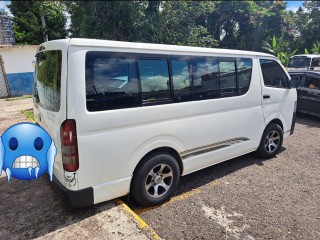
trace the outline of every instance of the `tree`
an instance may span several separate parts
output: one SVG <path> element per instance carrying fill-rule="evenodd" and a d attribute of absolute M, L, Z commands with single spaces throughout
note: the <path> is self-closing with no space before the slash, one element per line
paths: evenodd
<path fill-rule="evenodd" d="M 139 24 L 142 14 L 143 4 L 141 4 L 136 1 L 107 1 L 103 2 L 97 1 L 79 1 L 73 2 L 74 1 L 65 3 L 70 14 L 72 23 L 70 29 L 71 37 L 78 37 L 104 39 L 127 41 L 135 41 L 140 32 Z"/>
<path fill-rule="evenodd" d="M 4 9 L 0 9 L 0 15 L 4 15 L 7 16 L 8 14 Z"/>
<path fill-rule="evenodd" d="M 305 48 L 306 49 L 310 49 L 314 48 L 314 44 L 319 40 L 320 24 L 319 26 L 320 18 L 320 1 L 305 1 L 302 8 L 300 7 L 296 13 L 294 17 L 295 23 L 296 39 L 294 43 L 299 50 L 299 52 L 303 52 Z"/>
<path fill-rule="evenodd" d="M 159 30 L 163 36 L 159 39 L 161 43 L 180 45 L 196 46 L 203 47 L 214 47 L 218 45 L 217 42 L 211 34 L 209 33 L 207 24 L 209 13 L 213 12 L 214 6 L 213 2 L 197 1 L 167 1 L 163 3 L 161 12 L 160 13 L 159 23 L 160 28 Z"/>
<path fill-rule="evenodd" d="M 8 6 L 10 10 L 13 15 L 13 31 L 15 38 L 17 44 L 39 44 L 44 41 L 43 32 L 40 16 L 44 16 L 47 30 L 46 34 L 48 35 L 49 40 L 59 39 L 67 37 L 67 32 L 65 27 L 66 21 L 66 17 L 64 14 L 64 6 L 61 2 L 47 1 L 22 1 L 12 0 Z"/>

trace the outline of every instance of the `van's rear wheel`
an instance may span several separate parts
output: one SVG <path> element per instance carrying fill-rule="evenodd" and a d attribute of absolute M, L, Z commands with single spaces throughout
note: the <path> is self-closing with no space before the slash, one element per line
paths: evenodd
<path fill-rule="evenodd" d="M 273 123 L 270 123 L 265 130 L 261 139 L 261 141 L 258 149 L 257 150 L 257 154 L 262 157 L 265 158 L 271 158 L 275 156 L 280 150 L 282 146 L 283 140 L 283 131 L 281 127 L 277 124 Z"/>
<path fill-rule="evenodd" d="M 144 206 L 152 206 L 160 204 L 167 200 L 172 194 L 177 185 L 179 180 L 180 172 L 179 165 L 174 157 L 167 153 L 156 153 L 151 155 L 139 166 L 135 172 L 132 180 L 131 189 L 131 194 L 134 199 L 140 204 Z"/>

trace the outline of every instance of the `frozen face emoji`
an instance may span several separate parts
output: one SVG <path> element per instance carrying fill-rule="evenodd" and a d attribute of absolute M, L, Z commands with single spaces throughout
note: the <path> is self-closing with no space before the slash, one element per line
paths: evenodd
<path fill-rule="evenodd" d="M 38 125 L 30 123 L 21 123 L 14 125 L 7 129 L 0 138 L 0 174 L 2 169 L 6 172 L 9 183 L 11 177 L 22 180 L 27 180 L 36 179 L 48 170 L 51 182 L 52 180 L 54 159 L 56 154 L 56 149 L 54 142 L 46 131 Z"/>

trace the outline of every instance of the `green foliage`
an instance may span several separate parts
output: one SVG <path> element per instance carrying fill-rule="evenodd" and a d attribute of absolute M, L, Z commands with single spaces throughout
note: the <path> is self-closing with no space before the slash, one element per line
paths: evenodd
<path fill-rule="evenodd" d="M 72 23 L 70 29 L 72 37 L 95 38 L 100 39 L 105 39 L 127 41 L 135 41 L 139 35 L 140 27 L 140 20 L 142 16 L 142 9 L 143 5 L 133 1 L 107 1 L 103 2 L 95 1 L 80 1 L 76 2 L 66 2 L 67 9 L 71 17 L 71 21 Z"/>
<path fill-rule="evenodd" d="M 34 113 L 32 109 L 28 110 L 25 110 L 21 111 L 27 118 L 33 122 L 35 121 L 34 117 Z"/>
<path fill-rule="evenodd" d="M 138 42 L 145 42 L 206 47 L 214 47 L 260 51 L 265 51 L 279 57 L 283 63 L 287 63 L 290 56 L 296 53 L 310 52 L 314 53 L 319 52 L 320 45 L 319 41 L 320 23 L 320 1 L 305 1 L 303 8 L 299 8 L 297 12 L 286 11 L 286 1 L 281 0 L 273 1 L 256 1 L 252 0 L 244 1 L 161 1 L 157 0 L 131 1 L 42 1 L 38 0 L 28 1 L 22 1 L 12 0 L 9 7 L 13 15 L 13 28 L 17 44 L 37 44 L 43 41 L 43 32 L 40 18 L 41 14 L 45 15 L 49 40 L 67 37 L 67 32 L 65 28 L 66 18 L 64 10 L 70 14 L 71 24 L 68 30 L 71 37 L 91 38 Z"/>
<path fill-rule="evenodd" d="M 0 15 L 4 15 L 7 16 L 8 14 L 4 9 L 0 9 Z"/>
<path fill-rule="evenodd" d="M 271 42 L 271 44 L 266 41 L 263 41 L 262 49 L 278 57 L 279 59 L 285 66 L 288 65 L 289 59 L 294 55 L 295 55 L 298 50 L 298 49 L 291 51 L 290 50 L 286 41 L 284 41 L 283 36 L 277 39 L 274 35 Z"/>
<path fill-rule="evenodd" d="M 63 12 L 64 12 L 64 4 L 59 2 L 51 1 L 22 1 L 12 0 L 8 6 L 10 10 L 13 15 L 13 29 L 15 40 L 17 44 L 38 44 L 43 43 L 44 39 L 40 16 L 44 16 L 46 23 L 47 33 L 49 40 L 59 39 L 67 37 L 67 32 L 65 28 L 66 21 L 66 17 Z"/>
<path fill-rule="evenodd" d="M 320 43 L 318 40 L 317 42 L 313 44 L 312 49 L 311 49 L 313 54 L 319 54 L 320 52 Z"/>

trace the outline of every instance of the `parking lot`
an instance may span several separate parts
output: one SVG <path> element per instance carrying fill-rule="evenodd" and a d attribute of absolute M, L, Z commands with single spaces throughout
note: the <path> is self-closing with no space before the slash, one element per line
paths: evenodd
<path fill-rule="evenodd" d="M 285 141 L 281 152 L 276 158 L 265 160 L 257 157 L 252 153 L 205 169 L 182 178 L 177 192 L 171 201 L 159 207 L 144 209 L 138 207 L 132 202 L 130 206 L 162 237 L 166 239 L 310 239 L 320 239 L 320 129 L 320 119 L 299 114 L 294 134 Z"/>
<path fill-rule="evenodd" d="M 320 119 L 304 115 L 298 115 L 295 133 L 285 141 L 281 152 L 276 158 L 265 160 L 250 154 L 213 166 L 181 178 L 178 188 L 173 198 L 163 205 L 152 208 L 142 208 L 138 206 L 127 197 L 123 198 L 136 213 L 155 230 L 160 237 L 166 239 L 316 239 L 320 239 L 320 177 L 319 173 L 320 165 Z M 36 181 L 25 181 L 13 180 L 9 185 L 3 175 L 0 179 L 0 239 L 28 239 L 40 237 L 44 239 L 83 239 L 87 238 L 106 239 L 126 239 L 128 235 L 132 239 L 145 239 L 145 234 L 138 233 L 134 222 L 123 221 L 123 212 L 116 210 L 116 204 L 112 201 L 84 209 L 72 210 L 65 205 L 60 196 L 53 191 L 46 176 L 42 177 Z M 12 101 L 0 115 L 0 134 L 13 123 L 27 120 L 23 115 L 16 113 L 21 110 Z M 28 99 L 18 106 L 25 108 L 30 107 L 31 101 Z"/>

